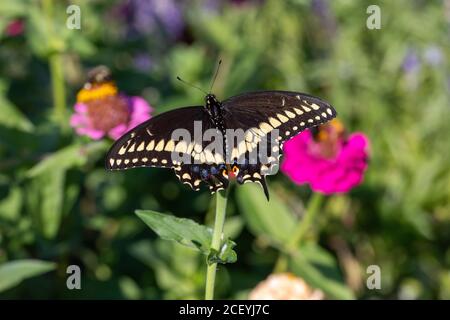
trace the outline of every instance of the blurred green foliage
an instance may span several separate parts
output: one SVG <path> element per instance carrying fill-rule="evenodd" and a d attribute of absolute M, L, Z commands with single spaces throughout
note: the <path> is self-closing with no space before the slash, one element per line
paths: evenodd
<path fill-rule="evenodd" d="M 209 1 L 174 2 L 182 15 L 158 18 L 153 28 L 142 31 L 120 15 L 124 1 L 69 1 L 81 7 L 81 30 L 66 28 L 68 1 L 5 0 L 0 2 L 0 298 L 122 298 L 126 299 L 203 298 L 205 256 L 177 243 L 158 239 L 133 212 L 137 209 L 155 210 L 211 226 L 213 217 L 212 198 L 206 190 L 196 193 L 179 184 L 172 172 L 153 168 L 110 173 L 103 170 L 103 157 L 111 141 L 94 142 L 76 135 L 68 126 L 71 108 L 55 117 L 55 82 L 59 81 L 55 60 L 64 71 L 65 105 L 74 105 L 76 93 L 83 84 L 87 69 L 98 64 L 111 66 L 120 89 L 128 94 L 143 96 L 158 113 L 181 106 L 202 104 L 202 93 L 176 82 L 177 75 L 206 89 L 219 57 L 224 61 L 213 91 L 221 98 L 251 90 L 275 89 L 307 92 L 324 98 L 334 105 L 349 131 L 363 131 L 371 139 L 371 159 L 364 183 L 349 194 L 328 197 L 317 219 L 289 260 L 289 269 L 332 298 L 450 298 L 450 143 L 449 106 L 450 70 L 449 59 L 450 1 L 327 1 L 323 0 Z M 301 219 L 311 193 L 307 186 L 296 186 L 281 174 L 269 178 L 272 200 L 268 204 L 257 186 L 234 187 L 230 196 L 225 234 L 235 242 L 238 261 L 219 268 L 216 295 L 222 298 L 242 298 L 272 271 L 280 252 L 285 251 L 292 226 Z M 67 290 L 66 285 L 66 267 L 72 264 L 80 265 L 82 272 L 82 290 Z M 381 266 L 382 290 L 366 289 L 366 267 L 374 264 Z M 381 30 L 370 30 L 366 28 L 367 7 L 372 4 L 380 5 L 382 17 Z M 24 31 L 18 35 L 8 34 L 8 25 L 18 19 L 24 23 Z M 170 25 L 181 25 L 181 31 L 170 37 Z"/>

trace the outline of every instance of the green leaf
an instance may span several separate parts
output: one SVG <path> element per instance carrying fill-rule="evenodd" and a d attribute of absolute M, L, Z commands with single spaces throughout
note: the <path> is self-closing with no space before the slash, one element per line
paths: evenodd
<path fill-rule="evenodd" d="M 328 298 L 335 299 L 354 299 L 354 294 L 345 284 L 340 276 L 339 268 L 334 258 L 324 250 L 318 246 L 313 244 L 303 246 L 297 251 L 290 256 L 290 269 L 297 275 L 301 277 L 309 284 L 313 287 L 320 289 L 325 293 Z"/>
<path fill-rule="evenodd" d="M 252 233 L 256 235 L 267 237 L 277 246 L 281 246 L 289 240 L 297 221 L 295 217 L 276 195 L 272 193 L 270 201 L 267 201 L 261 188 L 257 184 L 250 183 L 242 186 L 237 194 L 238 204 Z"/>
<path fill-rule="evenodd" d="M 29 278 L 34 277 L 55 269 L 55 265 L 54 263 L 38 260 L 33 260 L 20 260 L 8 262 L 0 265 L 0 292 L 4 291 L 15 286 L 19 284 L 24 280 Z"/>
<path fill-rule="evenodd" d="M 236 245 L 236 243 L 230 240 L 226 240 L 222 245 L 220 251 L 219 251 L 212 249 L 211 250 L 207 258 L 207 262 L 208 264 L 219 263 L 223 264 L 230 263 L 235 263 L 237 260 L 237 255 L 235 251 L 233 249 Z"/>
<path fill-rule="evenodd" d="M 5 93 L 7 89 L 5 83 L 0 82 L 0 109 L 1 111 L 0 124 L 9 127 L 18 129 L 29 132 L 34 128 L 33 124 L 5 97 Z"/>
<path fill-rule="evenodd" d="M 189 219 L 183 218 L 179 218 L 149 210 L 137 210 L 136 213 L 149 227 L 163 239 L 172 240 L 189 247 L 194 248 L 200 251 L 204 254 L 208 255 L 212 236 L 211 230 L 205 226 L 199 224 Z"/>
<path fill-rule="evenodd" d="M 136 213 L 149 227 L 163 239 L 175 241 L 183 245 L 196 249 L 207 256 L 208 263 L 234 263 L 237 259 L 237 254 L 233 249 L 237 243 L 235 243 L 229 239 L 223 240 L 219 251 L 210 249 L 212 238 L 212 230 L 189 219 L 183 218 L 179 218 L 149 210 L 137 210 Z"/>
<path fill-rule="evenodd" d="M 43 235 L 50 239 L 55 237 L 59 229 L 61 221 L 63 210 L 64 194 L 65 174 L 64 170 L 57 169 L 52 172 L 39 177 L 41 182 L 41 207 L 40 216 Z"/>
<path fill-rule="evenodd" d="M 0 13 L 3 19 L 4 18 L 16 18 L 20 16 L 23 16 L 27 9 L 27 2 L 23 0 L 18 0 L 14 1 L 1 1 L 0 4 Z"/>
<path fill-rule="evenodd" d="M 46 172 L 53 172 L 56 168 L 63 169 L 67 169 L 84 165 L 86 163 L 90 156 L 94 156 L 102 153 L 102 151 L 106 148 L 107 144 L 104 140 L 97 142 L 93 142 L 86 145 L 71 145 L 49 155 L 27 172 L 27 176 L 31 178 Z"/>
<path fill-rule="evenodd" d="M 15 221 L 19 217 L 20 211 L 22 207 L 23 201 L 23 196 L 22 192 L 20 188 L 16 186 L 12 186 L 9 191 L 9 193 L 6 198 L 0 200 L 0 217 L 6 220 Z"/>
<path fill-rule="evenodd" d="M 228 217 L 227 218 L 224 225 L 224 231 L 223 231 L 226 238 L 235 239 L 240 235 L 244 226 L 244 222 L 242 217 L 238 215 L 234 216 Z"/>
<path fill-rule="evenodd" d="M 125 276 L 124 276 L 120 278 L 118 282 L 121 292 L 126 299 L 130 299 L 134 300 L 139 299 L 142 295 L 141 289 L 140 289 L 138 285 L 132 278 Z"/>

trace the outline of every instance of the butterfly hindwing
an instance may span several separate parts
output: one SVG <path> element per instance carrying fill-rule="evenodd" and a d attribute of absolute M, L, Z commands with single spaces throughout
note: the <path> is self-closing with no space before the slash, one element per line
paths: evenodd
<path fill-rule="evenodd" d="M 218 164 L 198 164 L 200 165 L 192 164 L 184 164 L 174 168 L 175 173 L 178 178 L 183 184 L 187 184 L 195 191 L 200 190 L 201 181 L 208 185 L 211 192 L 213 193 L 219 190 L 225 189 L 228 187 L 229 181 L 227 177 L 223 175 L 223 171 L 225 168 L 224 164 L 216 165 Z"/>

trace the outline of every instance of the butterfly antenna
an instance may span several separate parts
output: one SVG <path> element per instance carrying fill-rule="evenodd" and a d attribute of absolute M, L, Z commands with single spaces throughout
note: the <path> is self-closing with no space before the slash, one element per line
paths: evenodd
<path fill-rule="evenodd" d="M 178 80 L 183 83 L 189 86 L 201 91 L 202 92 L 206 94 L 208 94 L 208 93 L 199 87 L 185 81 L 178 76 L 177 75 L 177 80 Z"/>
<path fill-rule="evenodd" d="M 210 93 L 212 89 L 218 74 L 222 60 L 219 60 L 219 62 L 214 76 L 212 80 L 210 86 L 209 91 Z"/>

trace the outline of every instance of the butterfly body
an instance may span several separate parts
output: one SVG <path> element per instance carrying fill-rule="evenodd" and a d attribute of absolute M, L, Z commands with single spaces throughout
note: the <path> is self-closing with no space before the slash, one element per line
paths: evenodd
<path fill-rule="evenodd" d="M 106 164 L 107 169 L 116 170 L 138 167 L 155 167 L 172 168 L 179 180 L 195 190 L 199 190 L 202 183 L 207 184 L 212 192 L 227 188 L 231 179 L 235 179 L 237 183 L 255 182 L 261 184 L 268 199 L 268 191 L 264 176 L 273 174 L 277 170 L 284 142 L 302 131 L 328 121 L 337 116 L 334 108 L 326 102 L 318 98 L 301 93 L 285 91 L 263 91 L 238 95 L 221 102 L 212 94 L 205 95 L 205 106 L 189 107 L 173 110 L 159 115 L 136 127 L 117 140 L 107 155 Z M 177 130 L 187 133 L 189 138 L 176 139 Z"/>

